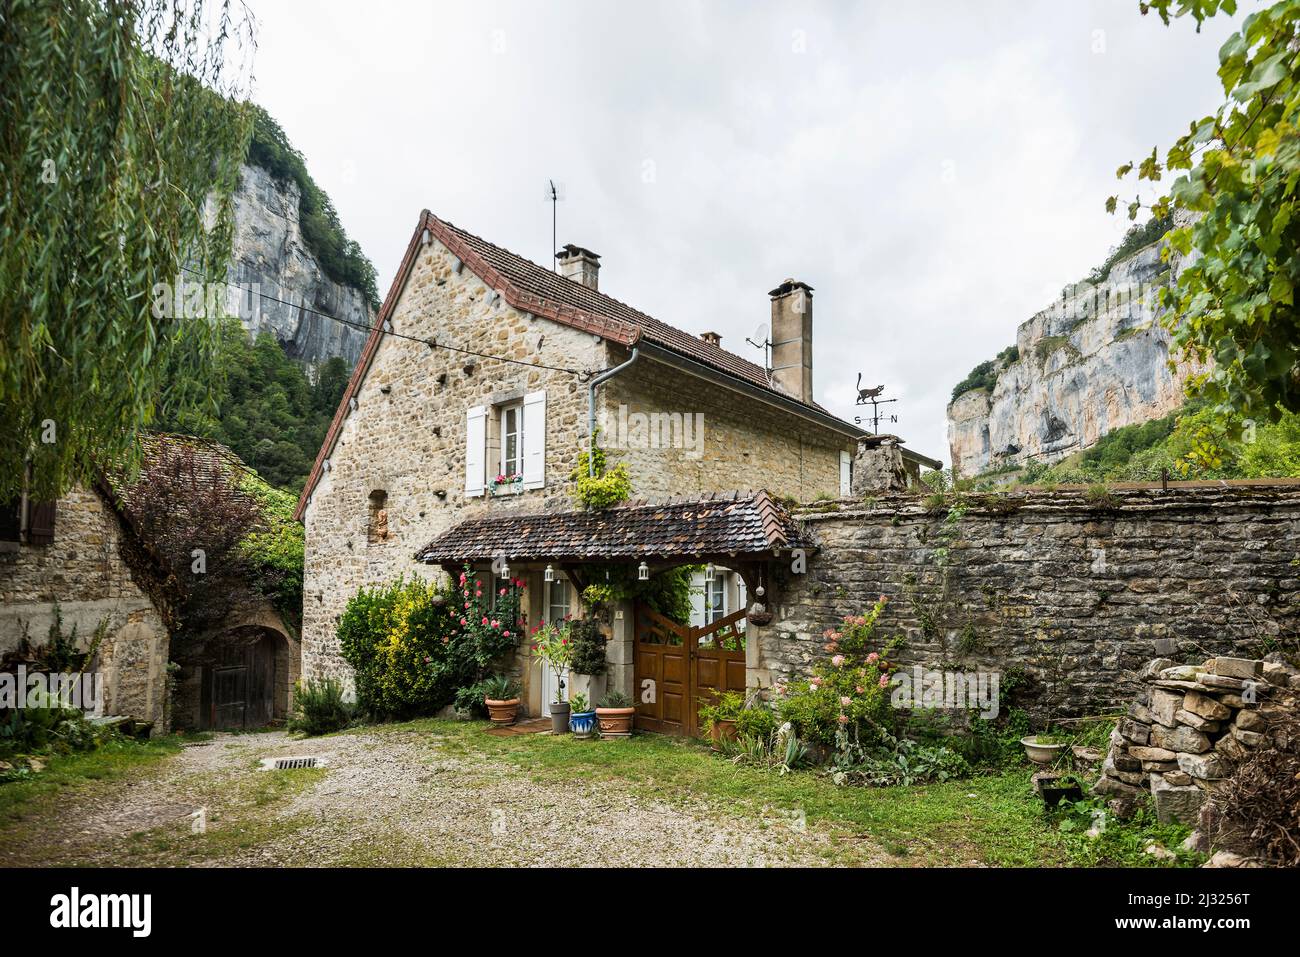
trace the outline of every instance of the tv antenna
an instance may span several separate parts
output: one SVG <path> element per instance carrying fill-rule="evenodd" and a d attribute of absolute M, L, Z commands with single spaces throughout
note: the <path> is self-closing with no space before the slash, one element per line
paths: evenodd
<path fill-rule="evenodd" d="M 773 343 L 768 337 L 769 330 L 767 325 L 761 324 L 755 330 L 753 338 L 747 337 L 745 341 L 753 347 L 764 350 L 764 369 L 770 374 L 771 370 L 770 353 L 770 349 Z"/>
<path fill-rule="evenodd" d="M 564 199 L 564 183 L 557 184 L 553 179 L 548 179 L 546 190 L 545 199 L 552 203 L 552 241 L 551 245 L 553 265 L 553 272 L 558 272 L 557 249 L 557 203 Z"/>

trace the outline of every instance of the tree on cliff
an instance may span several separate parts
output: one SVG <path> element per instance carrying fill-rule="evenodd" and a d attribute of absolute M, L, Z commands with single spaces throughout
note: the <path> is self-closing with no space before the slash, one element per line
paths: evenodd
<path fill-rule="evenodd" d="M 207 320 L 158 313 L 151 291 L 160 283 L 176 284 L 184 269 L 187 282 L 224 281 L 230 248 L 231 196 L 247 143 L 247 111 L 228 78 L 232 57 L 252 47 L 250 26 L 232 16 L 230 0 L 63 0 L 6 0 L 0 13 L 0 499 L 12 499 L 26 486 L 30 495 L 45 499 L 94 474 L 98 467 L 138 455 L 137 435 L 162 413 L 206 401 L 202 374 L 174 377 L 167 374 L 179 354 L 203 369 L 216 342 L 217 328 Z"/>
<path fill-rule="evenodd" d="M 1226 99 L 1214 114 L 1192 122 L 1188 133 L 1167 150 L 1162 161 L 1157 150 L 1137 164 L 1129 163 L 1118 170 L 1120 180 L 1136 171 L 1137 179 L 1158 182 L 1164 173 L 1179 173 L 1168 193 L 1148 205 L 1159 218 L 1179 209 L 1191 212 L 1197 218 L 1166 235 L 1170 246 L 1186 256 L 1194 250 L 1199 255 L 1161 295 L 1176 343 L 1187 358 L 1213 361 L 1212 369 L 1189 380 L 1189 392 L 1205 396 L 1239 433 L 1244 417 L 1278 419 L 1284 411 L 1300 411 L 1300 322 L 1295 297 L 1300 281 L 1300 213 L 1297 196 L 1300 167 L 1300 0 L 1282 0 L 1245 18 L 1241 28 L 1221 47 L 1219 73 Z M 1154 10 L 1168 26 L 1173 17 L 1192 16 L 1199 24 L 1211 16 L 1236 13 L 1236 0 L 1147 0 L 1139 5 L 1144 14 Z M 1139 198 L 1127 204 L 1131 220 L 1145 204 Z M 1113 213 L 1122 201 L 1114 195 L 1106 202 Z"/>

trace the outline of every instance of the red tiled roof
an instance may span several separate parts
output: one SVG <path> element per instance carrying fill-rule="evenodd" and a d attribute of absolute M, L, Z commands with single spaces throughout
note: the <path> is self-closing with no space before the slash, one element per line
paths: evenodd
<path fill-rule="evenodd" d="M 511 561 L 694 558 L 769 554 L 792 548 L 811 548 L 811 543 L 788 511 L 765 491 L 720 493 L 702 498 L 676 500 L 659 504 L 633 503 L 602 511 L 548 512 L 477 518 L 457 524 L 420 549 L 414 557 L 421 562 L 440 564 L 485 561 L 503 554 Z"/>

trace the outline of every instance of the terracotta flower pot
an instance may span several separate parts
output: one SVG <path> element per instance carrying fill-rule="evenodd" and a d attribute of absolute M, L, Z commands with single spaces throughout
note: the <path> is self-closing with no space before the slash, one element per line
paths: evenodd
<path fill-rule="evenodd" d="M 491 722 L 496 725 L 512 725 L 516 720 L 520 699 L 516 698 L 504 700 L 485 698 L 484 703 L 488 711 Z"/>
<path fill-rule="evenodd" d="M 635 706 L 625 708 L 596 708 L 596 714 L 600 732 L 603 737 L 631 735 L 636 710 Z"/>
<path fill-rule="evenodd" d="M 711 726 L 710 735 L 714 746 L 718 748 L 725 742 L 734 742 L 737 738 L 736 722 L 732 720 L 715 720 Z"/>

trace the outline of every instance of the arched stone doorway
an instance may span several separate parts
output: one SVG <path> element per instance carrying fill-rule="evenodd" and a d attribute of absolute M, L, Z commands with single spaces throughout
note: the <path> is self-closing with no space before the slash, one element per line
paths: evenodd
<path fill-rule="evenodd" d="M 289 715 L 293 687 L 300 672 L 300 645 L 275 619 L 257 615 L 254 620 L 192 638 L 182 638 L 172 642 L 172 659 L 178 666 L 172 723 L 179 729 L 206 730 L 232 730 L 258 728 L 285 720 Z"/>

